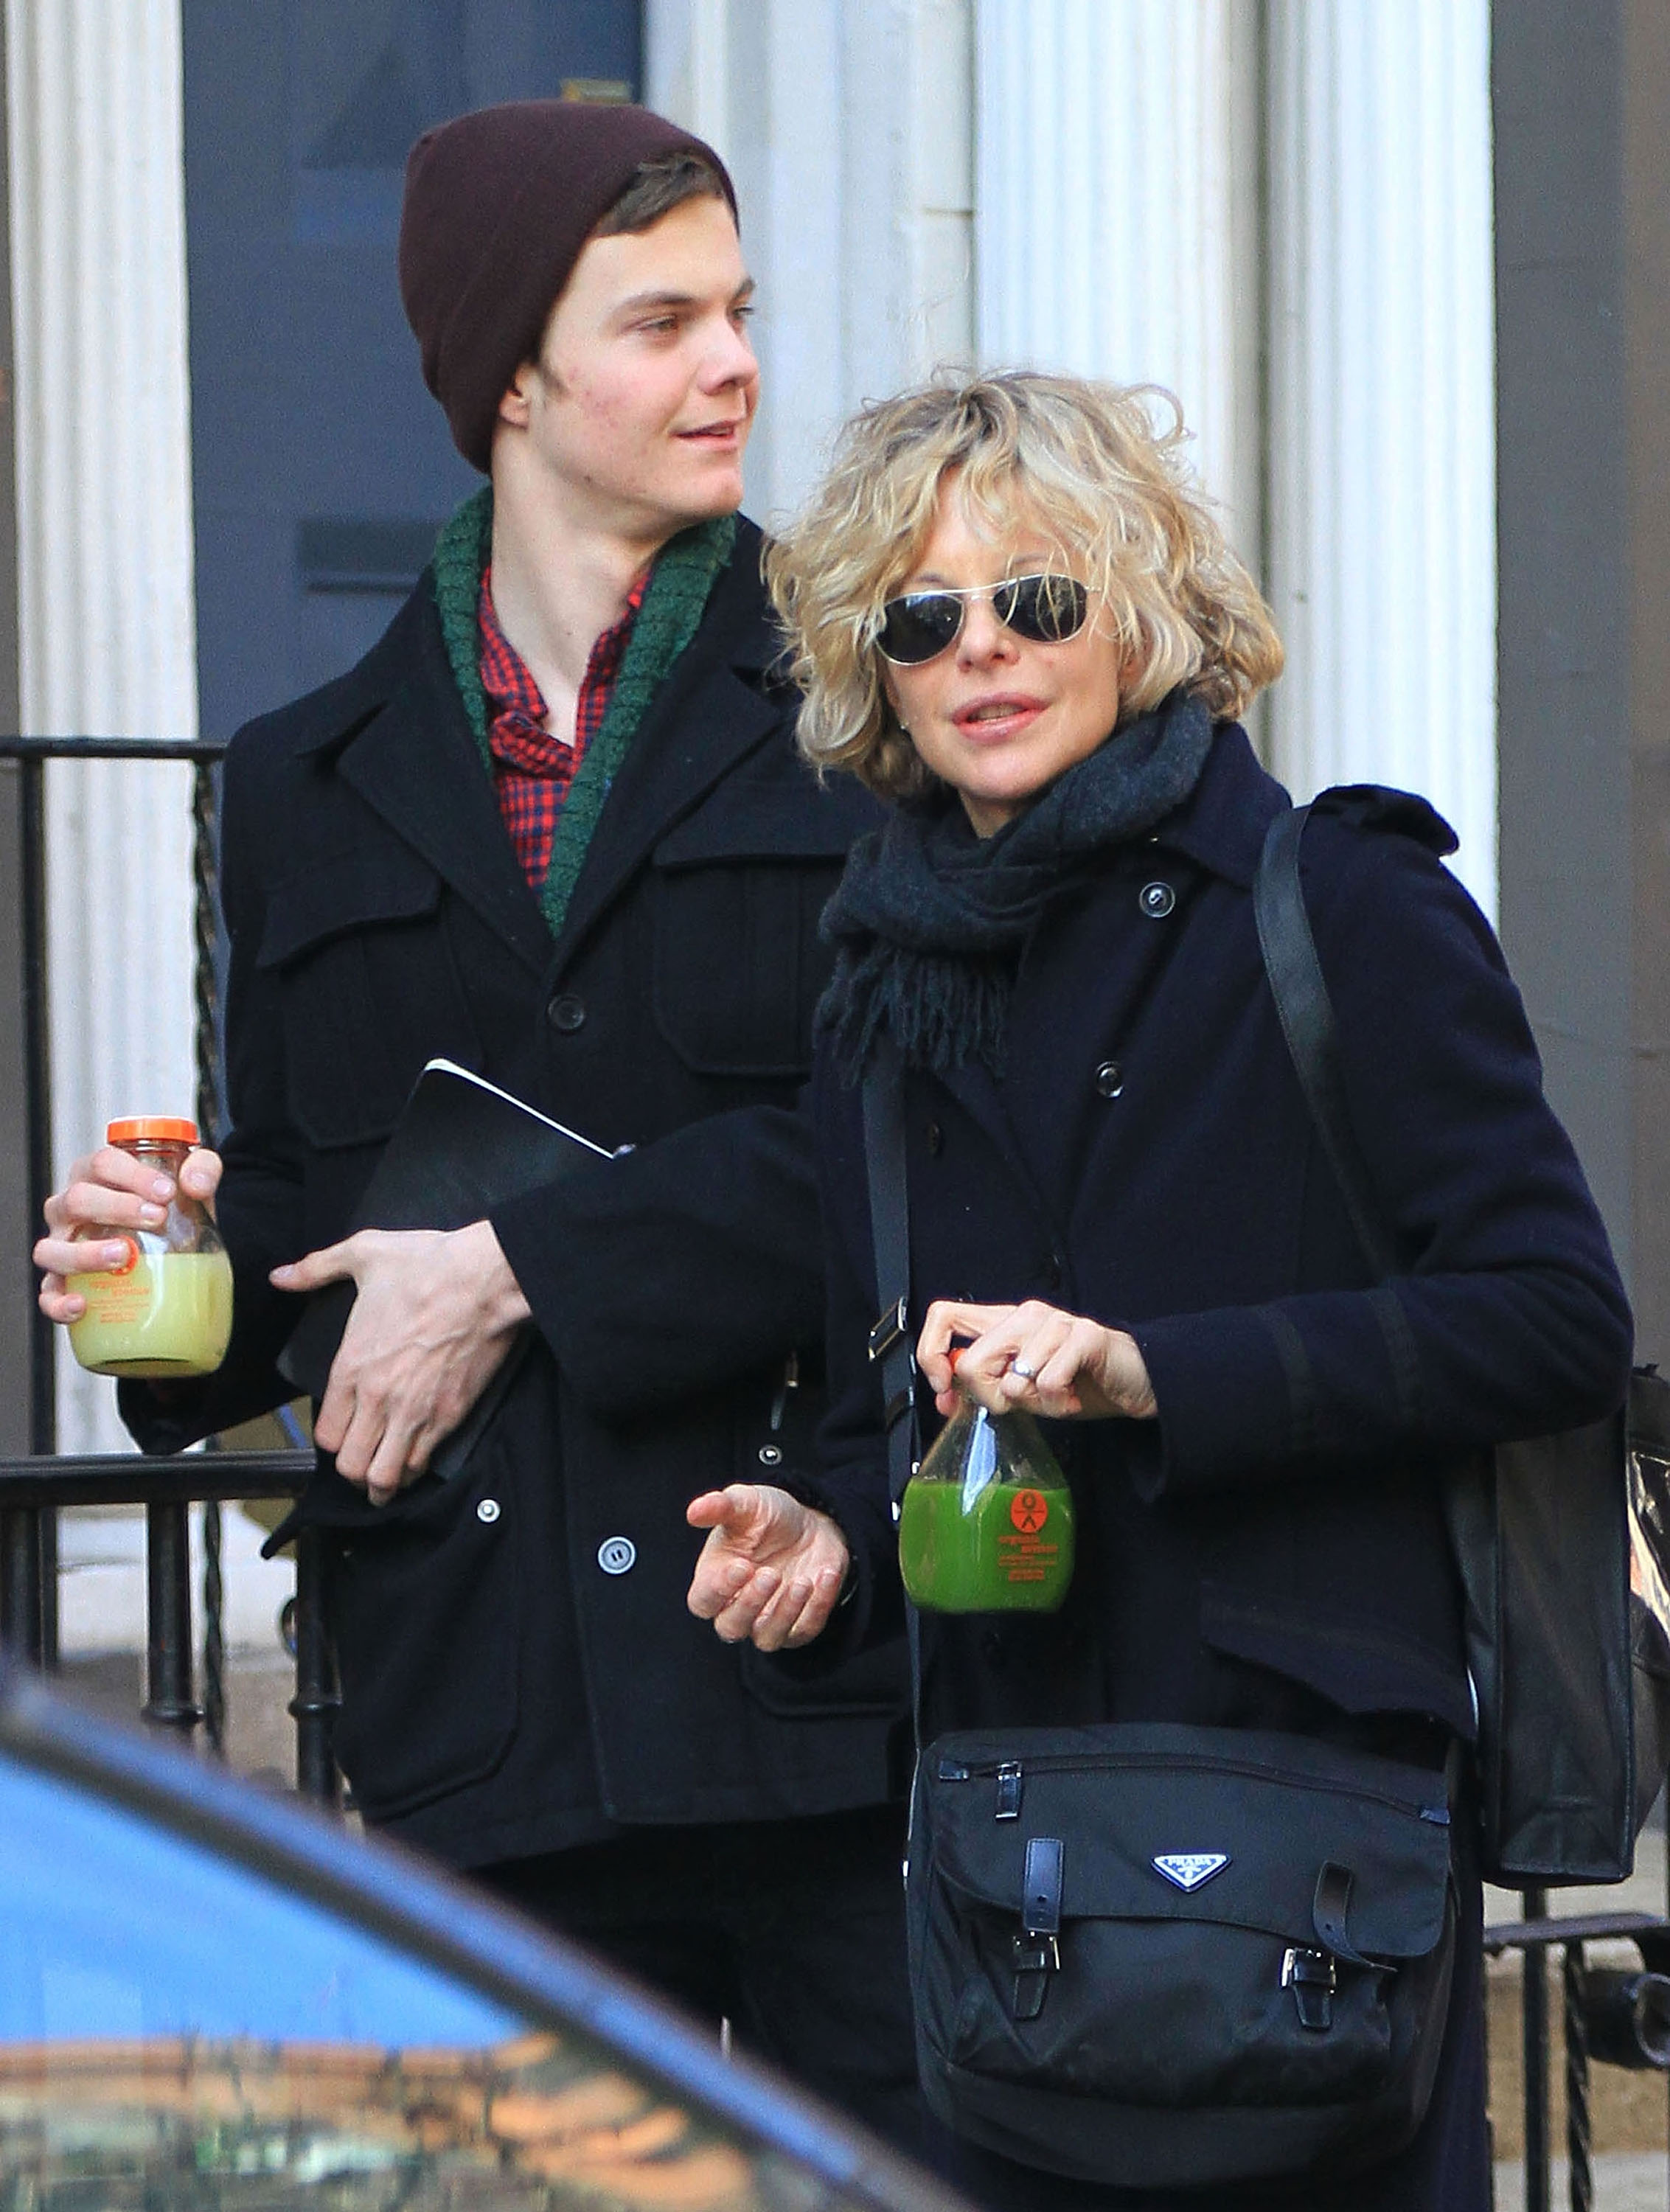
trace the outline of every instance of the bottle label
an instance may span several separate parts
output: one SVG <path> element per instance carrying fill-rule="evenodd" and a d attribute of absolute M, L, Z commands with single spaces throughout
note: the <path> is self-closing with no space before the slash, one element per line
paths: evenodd
<path fill-rule="evenodd" d="M 1044 1532 L 1051 1515 L 1048 1498 L 1036 1488 L 1018 1488 L 1010 1501 L 1009 1517 L 1014 1534 L 1001 1530 L 997 1536 L 999 1571 L 1010 1585 L 1041 1583 L 1053 1576 L 1060 1553 L 1057 1542 L 1045 1540 Z"/>

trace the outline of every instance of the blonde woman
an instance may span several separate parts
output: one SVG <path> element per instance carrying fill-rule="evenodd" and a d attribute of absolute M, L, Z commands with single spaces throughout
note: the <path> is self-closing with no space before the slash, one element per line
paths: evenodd
<path fill-rule="evenodd" d="M 1265 978 L 1250 895 L 1267 828 L 1288 805 L 1235 719 L 1281 669 L 1271 617 L 1184 467 L 1177 410 L 1163 396 L 1018 373 L 914 391 L 859 416 L 805 513 L 772 549 L 768 573 L 806 696 L 800 742 L 819 770 L 850 772 L 896 805 L 884 830 L 858 844 L 824 922 L 840 961 L 823 1008 L 816 1095 L 830 1279 L 831 1413 L 818 1506 L 750 1485 L 698 1498 L 689 1517 L 709 1532 L 690 1600 L 726 1639 L 842 1649 L 901 1616 L 879 1380 L 865 1346 L 876 1304 L 859 1085 L 884 1034 L 902 1060 L 914 1325 L 927 1425 L 955 1407 L 949 1352 L 961 1340 L 958 1387 L 1045 1418 L 1070 1469 L 1079 1519 L 1078 1571 L 1058 1616 L 923 1616 L 924 1729 L 1123 1721 L 1283 1731 L 1441 1772 L 1473 1725 L 1459 1607 L 1433 1471 L 1452 1454 L 1600 1417 L 1620 1401 L 1631 1354 L 1629 1310 L 1581 1169 L 1547 1105 L 1522 1008 L 1486 923 L 1441 861 L 1454 840 L 1421 800 L 1363 787 L 1326 796 L 1303 837 L 1304 896 L 1339 1024 L 1345 1103 L 1403 1266 L 1376 1287 L 1308 1118 Z M 1461 1820 L 1453 1859 L 1460 1920 L 1435 2088 L 1412 2138 L 1347 2182 L 1309 2176 L 1272 2195 L 1215 2188 L 1211 2203 L 1468 2210 L 1487 2205 L 1477 1876 Z M 952 2166 L 988 2203 L 1051 2207 L 1200 2202 L 1041 2173 L 993 2151 L 1003 2131 L 975 2119 Z M 1166 1992 L 1129 1989 L 1120 2002 L 1151 2004 L 1163 2050 Z"/>

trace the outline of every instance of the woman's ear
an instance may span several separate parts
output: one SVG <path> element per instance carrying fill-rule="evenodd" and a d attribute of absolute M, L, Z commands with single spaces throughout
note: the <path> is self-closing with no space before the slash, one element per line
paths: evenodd
<path fill-rule="evenodd" d="M 904 721 L 891 665 L 883 658 L 880 661 L 880 678 L 882 690 L 887 704 L 901 730 L 909 736 L 908 726 Z"/>

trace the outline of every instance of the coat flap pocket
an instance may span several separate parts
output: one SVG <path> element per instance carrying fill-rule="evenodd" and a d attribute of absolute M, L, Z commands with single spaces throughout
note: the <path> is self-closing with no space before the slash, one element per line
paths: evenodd
<path fill-rule="evenodd" d="M 1429 1713 L 1464 1741 L 1474 1733 L 1473 1708 L 1464 1669 L 1415 1638 L 1398 1636 L 1382 1625 L 1317 1607 L 1297 1607 L 1285 1600 L 1278 1607 L 1221 1583 L 1207 1582 L 1201 1591 L 1201 1629 L 1205 1642 L 1213 1650 L 1272 1670 L 1307 1686 L 1347 1714 Z"/>
<path fill-rule="evenodd" d="M 833 862 L 844 859 L 857 827 L 844 810 L 834 804 L 821 804 L 799 783 L 784 778 L 771 781 L 763 779 L 724 787 L 670 831 L 654 848 L 654 865 L 663 870 L 675 870 L 738 860 L 797 861 L 820 859 Z"/>
<path fill-rule="evenodd" d="M 415 854 L 400 847 L 386 845 L 335 855 L 276 884 L 270 891 L 257 964 L 264 968 L 281 966 L 317 945 L 367 923 L 414 919 L 432 913 L 440 902 L 441 879 Z"/>
<path fill-rule="evenodd" d="M 1060 1909 L 1064 1919 L 1199 1921 L 1257 1930 L 1306 1948 L 1319 1943 L 1319 1895 L 1345 1896 L 1344 1940 L 1369 1957 L 1397 1960 L 1426 1956 L 1442 1935 L 1449 1864 L 1448 1816 L 1442 1774 L 1304 1739 L 1254 1731 L 1111 1725 L 1073 1729 L 969 1732 L 940 1738 L 924 1759 L 923 1815 L 936 1875 L 970 1900 L 1021 1917 L 1029 1840 L 1058 1837 L 1063 1843 Z"/>

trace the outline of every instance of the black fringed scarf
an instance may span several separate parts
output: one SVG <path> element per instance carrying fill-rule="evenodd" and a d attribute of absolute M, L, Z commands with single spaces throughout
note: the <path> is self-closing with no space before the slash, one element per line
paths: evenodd
<path fill-rule="evenodd" d="M 833 1036 L 838 1066 L 848 1083 L 859 1080 L 877 1033 L 890 1030 L 907 1064 L 941 1072 L 974 1057 L 1002 1073 L 1009 1000 L 1025 943 L 1048 896 L 1084 873 L 1097 852 L 1144 835 L 1192 795 L 1214 737 L 1211 711 L 1199 701 L 1178 691 L 1065 773 L 1034 805 L 987 840 L 975 837 L 958 801 L 944 798 L 901 808 L 852 849 L 842 879 L 822 920 L 823 937 L 837 948 L 835 971 L 818 1009 L 818 1032 Z"/>

